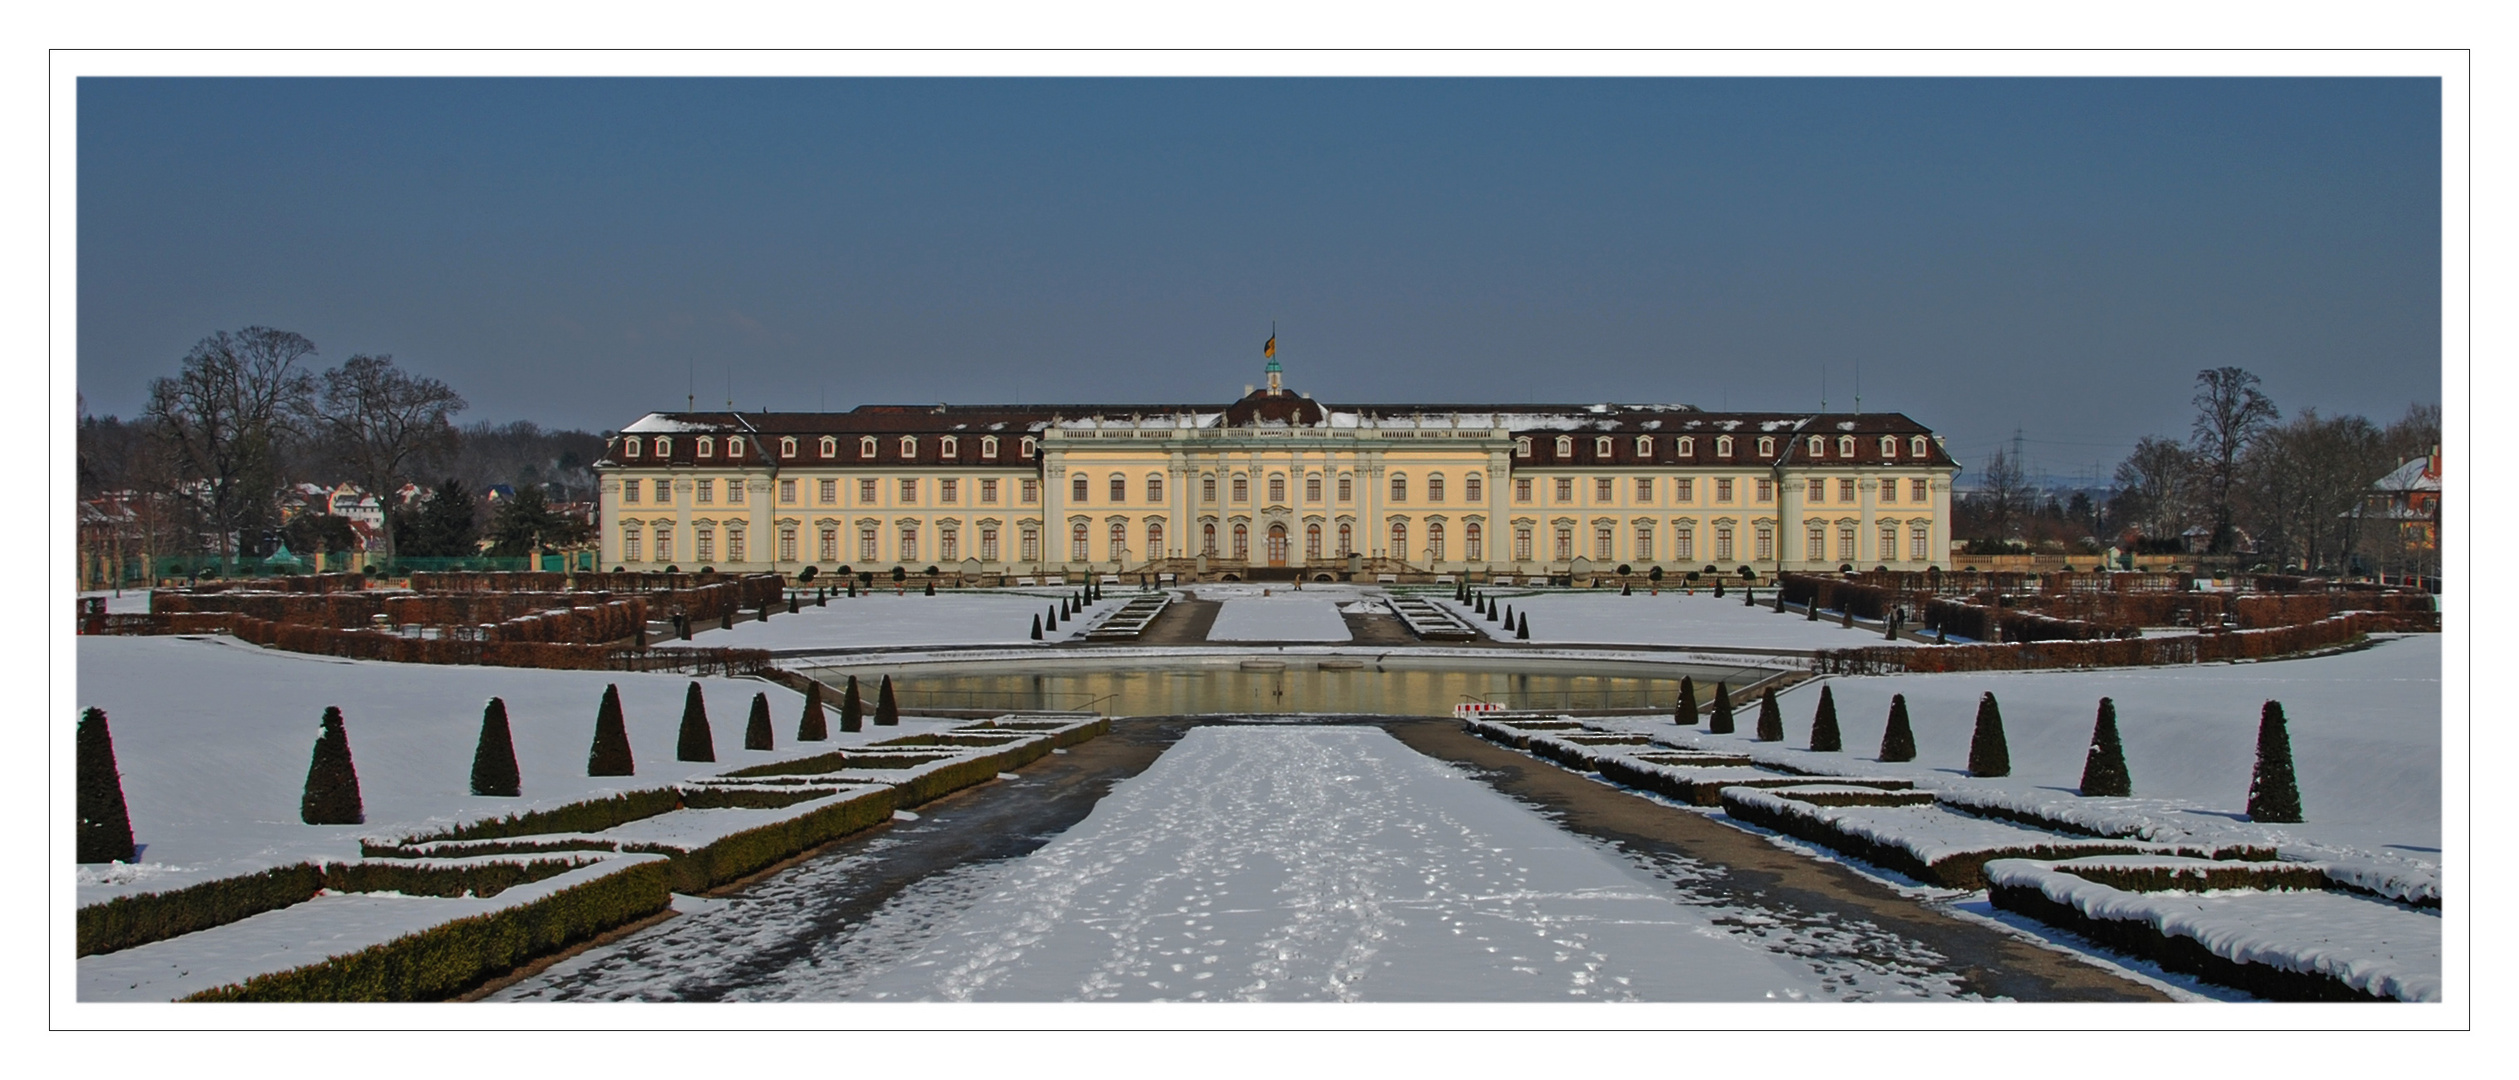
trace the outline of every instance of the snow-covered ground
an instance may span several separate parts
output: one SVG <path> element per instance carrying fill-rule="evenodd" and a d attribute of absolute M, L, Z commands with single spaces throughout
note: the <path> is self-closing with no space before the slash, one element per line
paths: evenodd
<path fill-rule="evenodd" d="M 835 595 L 825 606 L 804 605 L 796 614 L 776 613 L 767 622 L 739 618 L 730 630 L 696 626 L 692 641 L 660 640 L 659 646 L 724 647 L 772 649 L 851 648 L 932 645 L 1028 645 L 1034 617 L 1049 614 L 1069 592 L 1033 591 L 948 592 L 929 598 L 914 588 L 899 596 L 885 588 L 853 598 Z M 1061 618 L 1057 632 L 1043 635 L 1046 642 L 1080 637 L 1094 617 L 1122 606 L 1136 592 L 1114 589 L 1072 620 Z"/>
<path fill-rule="evenodd" d="M 1520 805 L 1369 727 L 1201 727 L 1103 800 L 1086 820 L 1023 860 L 934 944 L 866 983 L 860 1000 L 1272 1000 L 1492 1001 L 1812 999 L 1823 993 L 1818 976 L 1713 925 L 1708 915 Z"/>
<path fill-rule="evenodd" d="M 2309 659 L 2135 669 L 1840 677 L 1804 683 L 1778 696 L 1787 738 L 1781 743 L 1754 743 L 1754 702 L 1739 711 L 1737 734 L 1718 736 L 1662 719 L 1611 724 L 1650 731 L 1677 743 L 1737 751 L 1808 773 L 1908 777 L 1918 785 L 1999 804 L 2043 805 L 2093 824 L 2142 823 L 2146 840 L 2275 843 L 2291 858 L 2360 860 L 2437 873 L 2441 840 L 2441 638 L 2436 634 L 2383 638 L 2369 649 Z M 2306 819 L 2298 824 L 2260 825 L 2244 819 L 2260 709 L 2268 698 L 2283 701 Z M 2112 697 L 2135 796 L 2086 799 L 2076 794 L 2100 697 Z M 1964 771 L 1979 696 L 1991 690 L 2001 709 L 2012 771 L 2006 778 L 1976 778 Z M 1916 761 L 1890 764 L 1876 759 L 1892 694 L 1905 695 L 1917 747 Z M 1811 720 L 1823 681 L 1835 697 L 1845 751 L 1808 751 Z"/>
<path fill-rule="evenodd" d="M 802 695 L 756 679 L 700 678 L 712 726 L 716 763 L 674 760 L 688 675 L 401 664 L 313 656 L 259 648 L 223 638 L 97 636 L 77 639 L 79 704 L 107 712 L 137 842 L 144 846 L 139 863 L 78 867 L 80 904 L 166 889 L 300 861 L 355 859 L 360 837 L 400 837 L 463 821 L 564 804 L 611 792 L 651 788 L 751 764 L 950 726 L 955 722 L 906 718 L 900 727 L 840 733 L 836 694 L 825 698 L 833 742 L 795 744 Z M 361 826 L 309 826 L 299 820 L 299 802 L 322 711 L 341 706 L 368 820 Z M 506 702 L 524 793 L 514 798 L 472 796 L 467 787 L 484 705 L 494 695 Z M 585 776 L 597 708 L 607 683 L 619 686 L 637 773 L 629 778 Z M 744 724 L 755 693 L 768 694 L 778 749 L 767 752 L 742 750 Z"/>
<path fill-rule="evenodd" d="M 119 594 L 111 590 L 81 592 L 76 595 L 81 600 L 103 597 L 107 602 L 107 612 L 113 614 L 130 614 L 147 613 L 150 609 L 150 594 L 146 588 L 122 589 Z"/>
<path fill-rule="evenodd" d="M 1345 642 L 1352 637 L 1340 613 L 1340 605 L 1366 602 L 1360 589 L 1315 584 L 1298 591 L 1290 586 L 1230 585 L 1202 586 L 1195 590 L 1196 599 L 1222 602 L 1222 607 L 1207 637 L 1212 641 L 1300 641 Z"/>
<path fill-rule="evenodd" d="M 1642 588 L 1629 597 L 1612 592 L 1572 592 L 1498 596 L 1494 602 L 1511 608 L 1516 618 L 1528 614 L 1532 643 L 1680 645 L 1807 650 L 1892 645 L 1877 627 L 1847 629 L 1830 620 L 1809 621 L 1797 610 L 1778 615 L 1772 608 L 1772 587 L 1760 587 L 1758 607 L 1744 607 L 1737 589 L 1718 599 L 1706 588 L 1691 596 L 1667 588 L 1657 597 Z M 1487 622 L 1471 608 L 1444 597 L 1431 598 L 1493 634 L 1504 624 Z M 1514 634 L 1505 630 L 1496 635 L 1510 640 Z"/>

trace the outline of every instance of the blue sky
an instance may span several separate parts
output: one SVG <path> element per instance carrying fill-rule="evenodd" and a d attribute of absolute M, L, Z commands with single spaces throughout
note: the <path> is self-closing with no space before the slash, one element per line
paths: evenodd
<path fill-rule="evenodd" d="M 1333 401 L 1683 401 L 1714 409 L 1801 409 L 1850 407 L 1859 366 L 1864 409 L 1902 411 L 1944 432 L 1970 466 L 2021 429 L 2035 465 L 2063 476 L 2113 464 L 2142 434 L 2185 434 L 2195 370 L 2232 363 L 2256 371 L 2280 406 L 2390 418 L 2440 396 L 2439 85 L 2416 79 L 1494 79 L 926 79 L 82 79 L 79 88 L 79 386 L 91 411 L 129 416 L 200 336 L 259 323 L 307 334 L 326 363 L 377 352 L 456 385 L 480 418 L 603 429 L 684 401 L 800 410 L 894 401 L 1224 401 L 1255 380 L 1272 319 L 1291 386 Z"/>

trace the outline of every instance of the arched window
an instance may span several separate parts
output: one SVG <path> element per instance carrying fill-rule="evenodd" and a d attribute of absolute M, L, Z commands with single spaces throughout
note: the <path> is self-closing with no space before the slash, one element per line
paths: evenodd
<path fill-rule="evenodd" d="M 1838 455 L 1842 458 L 1852 459 L 1855 455 L 1856 440 L 1852 435 L 1843 435 L 1838 438 Z"/>
<path fill-rule="evenodd" d="M 1571 458 L 1573 451 L 1573 438 L 1569 436 L 1558 436 L 1555 441 L 1555 453 L 1558 458 L 1563 459 Z"/>
<path fill-rule="evenodd" d="M 959 537 L 958 527 L 948 524 L 939 528 L 938 556 L 940 561 L 949 563 L 960 560 Z"/>
<path fill-rule="evenodd" d="M 1249 552 L 1248 543 L 1248 530 L 1246 525 L 1237 522 L 1233 527 L 1232 534 L 1232 558 L 1239 560 L 1247 560 Z"/>
<path fill-rule="evenodd" d="M 1201 553 L 1212 558 L 1217 555 L 1216 528 L 1212 522 L 1208 522 L 1201 525 Z"/>
<path fill-rule="evenodd" d="M 636 458 L 641 456 L 642 440 L 639 436 L 628 436 L 623 439 L 623 455 L 627 458 Z"/>
<path fill-rule="evenodd" d="M 1597 459 L 1610 459 L 1614 454 L 1614 446 L 1613 439 L 1608 436 L 1596 436 L 1594 452 Z"/>
<path fill-rule="evenodd" d="M 1127 555 L 1127 530 L 1124 522 L 1112 522 L 1109 526 L 1109 557 L 1112 562 L 1124 562 Z"/>
<path fill-rule="evenodd" d="M 1812 435 L 1808 438 L 1807 443 L 1808 453 L 1815 458 L 1822 458 L 1826 456 L 1826 442 L 1823 436 Z"/>
<path fill-rule="evenodd" d="M 904 435 L 900 437 L 899 444 L 900 455 L 905 459 L 914 459 L 917 454 L 917 437 Z"/>
<path fill-rule="evenodd" d="M 837 438 L 832 436 L 824 436 L 819 440 L 818 455 L 825 459 L 835 458 L 837 454 Z"/>
<path fill-rule="evenodd" d="M 1165 555 L 1163 525 L 1159 522 L 1149 522 L 1146 527 L 1146 548 L 1148 558 L 1161 558 Z"/>
<path fill-rule="evenodd" d="M 1695 559 L 1693 547 L 1693 526 L 1683 523 L 1674 530 L 1674 538 L 1673 559 L 1684 562 Z"/>
<path fill-rule="evenodd" d="M 1319 524 L 1314 523 L 1306 525 L 1305 540 L 1305 556 L 1307 560 L 1319 560 L 1322 556 L 1322 530 Z"/>
<path fill-rule="evenodd" d="M 958 457 L 958 437 L 949 435 L 940 438 L 940 456 L 947 458 Z"/>
<path fill-rule="evenodd" d="M 714 441 L 713 436 L 699 436 L 696 441 L 696 456 L 700 458 L 713 457 Z"/>
<path fill-rule="evenodd" d="M 1683 436 L 1677 439 L 1676 455 L 1683 457 L 1691 457 L 1695 454 L 1693 437 Z"/>
<path fill-rule="evenodd" d="M 1515 442 L 1515 457 L 1523 459 L 1531 458 L 1534 450 L 1531 438 L 1527 437 L 1516 437 Z"/>
<path fill-rule="evenodd" d="M 1390 480 L 1390 499 L 1394 502 L 1403 502 L 1407 500 L 1408 484 L 1406 475 L 1393 475 Z"/>
<path fill-rule="evenodd" d="M 905 522 L 900 527 L 898 557 L 905 562 L 915 561 L 920 558 L 918 546 L 919 536 L 917 523 Z"/>
<path fill-rule="evenodd" d="M 1439 562 L 1445 559 L 1445 531 L 1442 523 L 1430 523 L 1427 532 L 1428 556 L 1431 561 Z"/>
<path fill-rule="evenodd" d="M 1427 499 L 1431 502 L 1439 503 L 1445 501 L 1445 478 L 1439 474 L 1428 476 L 1427 481 Z"/>
<path fill-rule="evenodd" d="M 1735 529 L 1729 525 L 1718 525 L 1715 530 L 1715 553 L 1714 557 L 1717 562 L 1727 562 L 1734 559 L 1735 545 Z"/>
<path fill-rule="evenodd" d="M 625 525 L 622 531 L 621 550 L 620 558 L 624 563 L 642 561 L 642 531 L 634 525 Z"/>
<path fill-rule="evenodd" d="M 1078 503 L 1086 502 L 1089 497 L 1089 480 L 1087 476 L 1080 473 L 1072 478 L 1071 485 L 1071 501 Z"/>
<path fill-rule="evenodd" d="M 874 459 L 878 452 L 878 441 L 876 437 L 869 435 L 860 437 L 860 458 L 865 459 Z"/>
<path fill-rule="evenodd" d="M 1162 474 L 1150 474 L 1145 477 L 1146 500 L 1150 502 L 1161 502 L 1164 498 L 1164 484 Z M 1150 540 L 1150 549 L 1154 546 Z"/>
<path fill-rule="evenodd" d="M 1532 560 L 1533 530 L 1529 525 L 1516 525 L 1513 529 L 1513 557 L 1515 561 L 1526 562 Z"/>
<path fill-rule="evenodd" d="M 1773 457 L 1776 451 L 1776 440 L 1772 437 L 1761 437 L 1758 441 L 1758 454 L 1762 457 Z"/>
<path fill-rule="evenodd" d="M 1124 476 L 1114 473 L 1109 479 L 1110 501 L 1114 503 L 1126 502 L 1126 482 Z"/>
<path fill-rule="evenodd" d="M 1407 555 L 1408 528 L 1406 522 L 1392 522 L 1390 529 L 1390 535 L 1388 555 L 1391 557 L 1405 559 Z"/>
<path fill-rule="evenodd" d="M 1554 529 L 1554 560 L 1561 562 L 1570 561 L 1573 557 L 1573 530 L 1571 526 L 1560 525 Z"/>
<path fill-rule="evenodd" d="M 783 459 L 792 459 L 798 455 L 798 443 L 794 437 L 782 437 L 780 441 L 780 454 Z"/>
<path fill-rule="evenodd" d="M 1634 444 L 1635 453 L 1640 458 L 1650 458 L 1653 453 L 1653 440 L 1651 435 L 1641 435 L 1636 437 Z"/>
<path fill-rule="evenodd" d="M 1030 436 L 1022 437 L 1019 446 L 1019 457 L 1029 459 L 1035 456 L 1038 444 L 1036 439 Z"/>
<path fill-rule="evenodd" d="M 1481 524 L 1477 522 L 1470 522 L 1465 527 L 1464 533 L 1465 547 L 1465 558 L 1474 563 L 1483 559 L 1483 532 Z"/>
<path fill-rule="evenodd" d="M 1882 436 L 1879 440 L 1879 448 L 1881 456 L 1885 459 L 1895 458 L 1897 454 L 1897 439 L 1892 436 Z"/>
<path fill-rule="evenodd" d="M 745 447 L 744 439 L 740 436 L 730 436 L 727 440 L 727 453 L 730 458 L 739 458 L 743 456 Z"/>
<path fill-rule="evenodd" d="M 1465 499 L 1473 504 L 1483 500 L 1483 474 L 1473 473 L 1464 479 Z"/>
<path fill-rule="evenodd" d="M 1080 521 L 1073 523 L 1071 530 L 1071 561 L 1082 562 L 1089 560 L 1089 530 L 1086 523 Z"/>
<path fill-rule="evenodd" d="M 662 458 L 669 458 L 672 453 L 670 436 L 657 436 L 654 440 L 655 456 Z"/>
<path fill-rule="evenodd" d="M 1929 456 L 1928 441 L 1925 436 L 1919 435 L 1910 437 L 1910 456 L 1921 458 Z"/>
<path fill-rule="evenodd" d="M 1733 438 L 1729 435 L 1716 437 L 1716 456 L 1724 458 L 1729 458 L 1733 456 L 1734 447 Z"/>
<path fill-rule="evenodd" d="M 1352 524 L 1342 523 L 1338 527 L 1338 554 L 1341 558 L 1353 554 Z"/>
<path fill-rule="evenodd" d="M 981 455 L 983 459 L 995 459 L 998 455 L 999 442 L 997 436 L 983 436 L 981 440 Z"/>

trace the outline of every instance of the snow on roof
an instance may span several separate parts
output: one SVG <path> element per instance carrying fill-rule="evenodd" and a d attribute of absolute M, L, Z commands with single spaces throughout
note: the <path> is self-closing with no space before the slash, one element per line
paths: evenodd
<path fill-rule="evenodd" d="M 660 413 L 650 413 L 622 429 L 622 433 L 631 434 L 693 432 L 707 432 L 719 430 L 720 425 L 693 422 L 675 419 Z"/>
<path fill-rule="evenodd" d="M 1841 431 L 1852 431 L 1856 430 L 1857 426 L 1856 422 L 1851 420 L 1839 421 L 1836 425 L 1837 429 Z"/>
<path fill-rule="evenodd" d="M 2427 456 L 2408 460 L 2374 484 L 2374 489 L 2386 491 L 2437 491 L 2441 489 L 2438 476 L 2427 475 L 2431 459 Z"/>

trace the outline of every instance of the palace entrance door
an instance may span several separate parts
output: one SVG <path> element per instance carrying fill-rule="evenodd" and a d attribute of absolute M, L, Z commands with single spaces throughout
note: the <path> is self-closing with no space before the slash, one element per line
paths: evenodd
<path fill-rule="evenodd" d="M 1282 567 L 1287 564 L 1288 550 L 1288 532 L 1282 523 L 1270 524 L 1266 538 L 1267 564 L 1272 567 Z"/>

